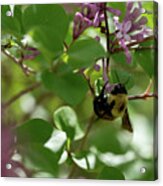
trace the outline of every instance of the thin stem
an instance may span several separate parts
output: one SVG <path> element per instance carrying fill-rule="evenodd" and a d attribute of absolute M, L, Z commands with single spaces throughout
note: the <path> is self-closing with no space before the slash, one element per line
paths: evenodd
<path fill-rule="evenodd" d="M 128 44 L 127 43 L 127 47 L 131 49 L 130 47 L 132 47 L 136 45 L 138 45 L 147 41 L 155 39 L 154 38 L 154 36 L 150 36 L 145 38 L 141 41 L 138 41 L 132 42 Z M 122 48 L 117 48 L 113 49 L 113 46 L 116 46 L 114 45 L 118 44 L 118 40 L 117 39 L 114 43 L 114 44 L 112 47 L 111 53 L 122 51 L 125 49 Z"/>
<path fill-rule="evenodd" d="M 91 84 L 90 79 L 90 78 L 86 76 L 84 72 L 82 72 L 83 76 L 87 82 L 91 92 L 93 96 L 95 96 L 95 92 Z"/>
<path fill-rule="evenodd" d="M 150 36 L 145 38 L 141 41 L 138 41 L 132 42 L 127 45 L 127 47 L 131 47 L 135 45 L 143 43 L 147 41 L 155 39 L 154 38 L 154 36 Z"/>
<path fill-rule="evenodd" d="M 66 50 L 66 52 L 69 48 L 69 47 L 65 41 L 63 43 Z"/>
<path fill-rule="evenodd" d="M 29 92 L 33 91 L 34 90 L 40 86 L 42 84 L 40 83 L 36 83 L 31 86 L 21 91 L 10 99 L 5 103 L 2 105 L 4 109 L 5 108 L 6 108 L 12 104 L 18 99 L 22 96 L 28 93 Z"/>
<path fill-rule="evenodd" d="M 88 126 L 87 126 L 85 134 L 83 138 L 79 147 L 78 151 L 83 149 L 83 148 L 85 144 L 89 133 L 93 125 L 95 120 L 95 116 L 93 115 L 92 115 L 89 120 Z"/>
<path fill-rule="evenodd" d="M 92 115 L 89 120 L 88 127 L 87 125 L 86 131 L 84 137 L 83 137 L 79 147 L 77 150 L 77 151 L 81 151 L 83 149 L 86 142 L 88 136 L 94 123 L 97 119 L 95 119 L 95 115 Z M 68 176 L 68 178 L 72 178 L 76 170 L 77 166 L 78 165 L 74 164 L 73 165 Z M 69 155 L 70 156 L 71 156 L 70 152 Z"/>
<path fill-rule="evenodd" d="M 146 47 L 141 47 L 133 48 L 129 48 L 130 51 L 135 50 L 135 51 L 142 50 L 140 51 L 145 50 L 157 49 L 153 46 L 148 46 Z M 118 53 L 124 51 L 124 49 L 122 48 L 115 48 L 113 53 L 112 51 L 113 54 Z"/>
<path fill-rule="evenodd" d="M 105 60 L 103 59 L 102 58 L 102 62 L 103 72 L 103 77 L 104 83 L 109 82 L 107 72 L 107 65 Z"/>
<path fill-rule="evenodd" d="M 108 22 L 107 15 L 106 7 L 106 3 L 105 2 L 104 11 L 105 25 L 105 27 L 106 31 L 105 31 L 107 43 L 107 50 L 109 53 L 110 49 L 110 35 Z"/>
<path fill-rule="evenodd" d="M 27 65 L 23 64 L 23 58 L 24 60 L 23 56 L 19 59 L 12 55 L 9 51 L 2 48 L 2 52 L 15 63 L 20 66 L 20 67 L 26 76 L 29 76 L 30 73 L 35 73 L 35 71 L 29 67 Z"/>
<path fill-rule="evenodd" d="M 105 25 L 105 30 L 106 40 L 107 48 L 107 52 L 110 53 L 110 34 L 108 22 L 107 13 L 106 6 L 106 2 L 104 5 L 104 11 Z M 108 56 L 106 59 L 107 66 L 106 64 L 107 75 L 109 71 L 109 65 L 110 59 Z"/>
<path fill-rule="evenodd" d="M 158 98 L 158 94 L 156 93 L 151 93 L 147 94 L 142 94 L 136 95 L 128 96 L 128 100 L 139 100 L 137 99 L 143 100 L 149 98 Z"/>

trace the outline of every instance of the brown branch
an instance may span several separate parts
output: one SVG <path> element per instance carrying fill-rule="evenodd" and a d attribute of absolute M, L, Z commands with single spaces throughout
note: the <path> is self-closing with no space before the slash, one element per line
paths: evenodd
<path fill-rule="evenodd" d="M 85 144 L 89 133 L 93 125 L 96 120 L 94 115 L 92 115 L 89 120 L 88 127 L 87 125 L 86 131 L 84 137 L 83 137 L 80 145 L 78 151 L 83 149 L 83 148 Z"/>
<path fill-rule="evenodd" d="M 107 43 L 107 50 L 109 53 L 110 49 L 110 35 L 108 22 L 107 15 L 106 7 L 106 3 L 105 2 L 104 8 L 104 12 L 105 24 L 105 28 L 106 30 L 105 31 Z"/>
<path fill-rule="evenodd" d="M 63 43 L 66 50 L 66 52 L 69 48 L 69 47 L 65 41 Z"/>
<path fill-rule="evenodd" d="M 105 26 L 105 32 L 106 38 L 107 52 L 110 53 L 110 34 L 108 22 L 107 13 L 106 7 L 107 3 L 105 3 L 104 6 L 104 12 Z M 108 56 L 106 59 L 106 66 L 107 74 L 109 73 L 108 70 L 109 72 L 109 67 L 110 59 Z"/>
<path fill-rule="evenodd" d="M 132 42 L 126 45 L 129 48 L 139 44 L 138 45 L 147 41 L 152 40 L 154 39 L 154 36 L 149 36 L 149 37 L 144 38 L 142 41 L 135 41 L 135 42 Z M 125 50 L 123 48 L 115 48 L 115 49 L 112 49 L 112 51 L 111 51 L 113 53 L 116 52 L 116 50 L 120 50 L 121 51 Z M 117 40 L 114 42 L 113 46 L 115 46 L 116 44 L 118 44 L 118 40 Z M 113 47 L 112 48 L 113 48 Z M 118 52 L 119 52 L 119 51 Z"/>
<path fill-rule="evenodd" d="M 142 99 L 143 100 L 149 98 L 157 98 L 158 100 L 158 94 L 156 93 L 150 93 L 148 94 L 144 94 L 136 95 L 128 96 L 128 100 L 135 100 Z"/>
<path fill-rule="evenodd" d="M 147 37 L 142 40 L 143 41 L 138 41 L 132 42 L 128 44 L 127 43 L 127 47 L 132 47 L 132 46 L 140 44 L 150 40 L 153 40 L 154 38 L 153 34 L 152 36 Z"/>
<path fill-rule="evenodd" d="M 26 76 L 29 76 L 30 73 L 35 73 L 35 71 L 29 67 L 27 65 L 23 64 L 23 56 L 19 59 L 12 55 L 9 51 L 2 48 L 2 52 L 15 63 L 20 66 L 20 67 Z"/>
<path fill-rule="evenodd" d="M 33 84 L 33 85 L 29 87 L 24 90 L 21 91 L 6 102 L 7 103 L 2 104 L 2 106 L 4 109 L 11 105 L 13 103 L 18 99 L 25 94 L 34 90 L 40 86 L 42 84 L 40 83 L 37 83 Z"/>
<path fill-rule="evenodd" d="M 152 46 L 148 46 L 146 47 L 141 47 L 133 48 L 129 48 L 130 51 L 135 50 L 135 51 L 142 50 L 140 51 L 145 50 L 156 49 L 156 47 Z M 115 54 L 113 53 L 118 53 L 124 51 L 124 49 L 122 48 L 116 48 L 115 47 L 114 52 L 111 53 Z"/>

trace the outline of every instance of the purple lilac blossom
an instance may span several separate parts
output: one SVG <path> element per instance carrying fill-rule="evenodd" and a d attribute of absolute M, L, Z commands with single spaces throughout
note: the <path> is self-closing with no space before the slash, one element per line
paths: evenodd
<path fill-rule="evenodd" d="M 131 63 L 132 60 L 131 55 L 127 46 L 127 42 L 134 40 L 138 41 L 138 42 L 143 40 L 146 36 L 150 34 L 150 31 L 146 28 L 147 18 L 143 16 L 141 18 L 142 12 L 142 6 L 140 2 L 137 3 L 138 6 L 135 6 L 134 2 L 129 2 L 125 5 L 127 6 L 126 14 L 124 19 L 122 23 L 119 22 L 118 18 L 114 18 L 114 22 L 116 27 L 118 31 L 116 34 L 116 37 L 119 42 L 120 45 L 124 50 L 126 57 L 127 62 L 130 63 Z"/>
<path fill-rule="evenodd" d="M 87 28 L 92 26 L 95 27 L 100 27 L 102 22 L 104 21 L 104 13 L 105 3 L 83 3 L 82 5 L 81 12 L 77 12 L 75 15 L 74 19 L 73 34 L 73 39 L 77 39 Z M 106 7 L 106 10 L 112 13 L 117 16 L 120 16 L 121 12 L 110 7 Z"/>

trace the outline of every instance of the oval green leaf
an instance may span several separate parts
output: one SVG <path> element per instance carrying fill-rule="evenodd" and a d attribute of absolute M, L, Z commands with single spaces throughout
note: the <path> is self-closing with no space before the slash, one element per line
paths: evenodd
<path fill-rule="evenodd" d="M 76 105 L 80 103 L 83 99 L 88 89 L 88 87 L 85 81 L 81 75 L 70 72 L 59 74 L 46 71 L 42 75 L 42 81 L 46 88 L 53 92 L 67 103 L 71 105 Z"/>
<path fill-rule="evenodd" d="M 17 127 L 16 130 L 17 138 L 17 142 L 20 144 L 26 144 L 37 143 L 44 144 L 49 138 L 50 137 L 53 130 L 53 129 L 52 125 L 48 123 L 48 122 L 41 119 L 32 119 L 34 120 L 30 120 L 23 124 Z"/>
<path fill-rule="evenodd" d="M 106 56 L 105 50 L 104 49 L 100 43 L 93 39 L 86 39 L 82 40 L 78 40 L 71 45 L 68 51 L 68 53 L 69 57 L 68 62 L 72 67 L 74 69 L 83 68 L 88 67 L 92 65 L 96 62 L 96 60 L 105 56 Z"/>

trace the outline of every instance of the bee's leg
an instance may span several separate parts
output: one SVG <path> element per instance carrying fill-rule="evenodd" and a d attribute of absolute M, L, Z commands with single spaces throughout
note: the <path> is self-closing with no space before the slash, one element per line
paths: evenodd
<path fill-rule="evenodd" d="M 133 130 L 130 120 L 128 112 L 128 110 L 126 109 L 124 114 L 122 118 L 122 128 L 128 130 L 129 132 L 133 132 Z"/>
<path fill-rule="evenodd" d="M 108 84 L 108 80 L 104 85 L 99 96 L 99 97 L 104 98 L 106 85 Z"/>

